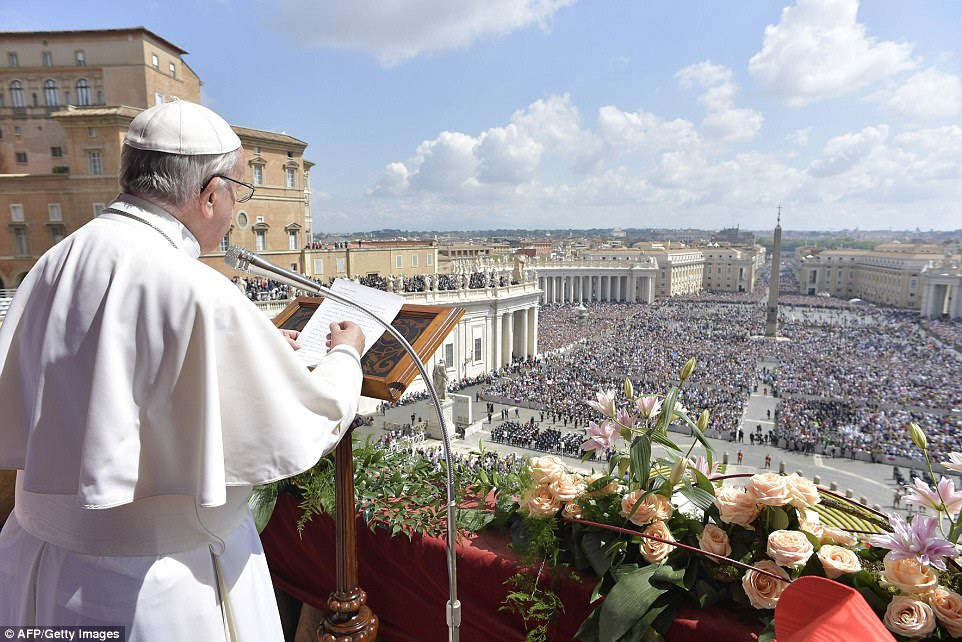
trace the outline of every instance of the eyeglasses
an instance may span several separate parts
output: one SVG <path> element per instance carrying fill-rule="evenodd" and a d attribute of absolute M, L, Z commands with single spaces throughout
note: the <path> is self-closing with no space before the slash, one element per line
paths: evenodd
<path fill-rule="evenodd" d="M 223 175 L 215 174 L 208 179 L 201 188 L 202 193 L 207 187 L 212 179 L 219 178 L 229 181 L 237 185 L 234 191 L 234 199 L 236 203 L 242 203 L 251 199 L 254 193 L 255 189 L 252 185 L 239 181 Z"/>

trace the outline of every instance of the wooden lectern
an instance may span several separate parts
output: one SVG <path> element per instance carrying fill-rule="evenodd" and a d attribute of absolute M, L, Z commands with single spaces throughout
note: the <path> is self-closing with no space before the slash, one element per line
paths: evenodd
<path fill-rule="evenodd" d="M 374 642 L 377 636 L 378 618 L 366 604 L 367 594 L 358 584 L 352 439 L 353 425 L 343 436 L 335 450 L 336 538 L 337 587 L 328 599 L 328 612 L 317 633 L 318 642 Z M 415 363 L 396 339 L 386 332 L 361 359 L 363 375 L 362 395 L 393 402 L 398 400 L 419 372 Z M 463 308 L 404 304 L 392 324 L 424 361 L 432 355 L 464 314 Z M 318 297 L 298 297 L 274 319 L 275 326 L 284 329 L 301 330 L 324 298 Z"/>

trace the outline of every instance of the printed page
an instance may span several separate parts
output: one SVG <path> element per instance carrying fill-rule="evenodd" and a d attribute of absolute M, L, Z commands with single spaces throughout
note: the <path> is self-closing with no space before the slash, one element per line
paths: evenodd
<path fill-rule="evenodd" d="M 326 297 L 303 329 L 298 339 L 302 347 L 294 353 L 308 366 L 314 366 L 328 353 L 326 344 L 330 322 L 353 321 L 361 327 L 365 337 L 363 356 L 385 331 L 381 325 L 361 311 Z M 331 287 L 332 292 L 360 305 L 388 323 L 392 322 L 400 310 L 404 300 L 402 296 L 361 285 L 349 279 L 338 278 Z"/>

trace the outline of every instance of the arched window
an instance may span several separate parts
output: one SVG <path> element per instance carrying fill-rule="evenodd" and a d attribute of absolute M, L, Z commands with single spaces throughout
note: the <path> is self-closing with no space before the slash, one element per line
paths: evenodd
<path fill-rule="evenodd" d="M 21 81 L 16 80 L 11 82 L 10 87 L 11 101 L 12 107 L 25 107 L 23 89 Z"/>
<path fill-rule="evenodd" d="M 59 94 L 56 82 L 51 79 L 44 82 L 44 88 L 45 104 L 48 106 L 57 106 L 59 103 Z"/>
<path fill-rule="evenodd" d="M 91 102 L 90 86 L 86 79 L 81 78 L 76 82 L 77 101 L 77 105 L 82 106 L 89 106 Z"/>

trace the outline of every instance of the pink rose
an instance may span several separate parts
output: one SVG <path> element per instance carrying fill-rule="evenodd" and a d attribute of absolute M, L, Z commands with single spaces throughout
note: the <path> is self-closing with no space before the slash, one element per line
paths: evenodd
<path fill-rule="evenodd" d="M 824 528 L 819 521 L 809 521 L 806 519 L 801 519 L 799 525 L 800 530 L 812 534 L 817 540 L 821 541 L 824 534 Z"/>
<path fill-rule="evenodd" d="M 578 519 L 582 517 L 582 509 L 580 505 L 573 501 L 564 505 L 563 512 L 563 516 Z"/>
<path fill-rule="evenodd" d="M 959 594 L 939 585 L 929 597 L 929 603 L 933 608 L 937 618 L 952 637 L 962 637 L 962 598 Z"/>
<path fill-rule="evenodd" d="M 789 503 L 791 499 L 787 478 L 776 473 L 762 473 L 751 476 L 744 490 L 759 504 L 773 506 L 782 506 Z"/>
<path fill-rule="evenodd" d="M 632 509 L 645 492 L 639 488 L 625 496 L 622 500 L 622 505 L 621 515 L 630 519 L 630 521 L 642 527 L 656 520 L 666 520 L 670 518 L 673 510 L 668 499 L 661 495 L 651 494 L 641 500 L 637 508 L 631 513 Z"/>
<path fill-rule="evenodd" d="M 931 606 L 913 597 L 903 596 L 895 596 L 887 607 L 882 621 L 888 629 L 894 633 L 909 638 L 924 638 L 934 632 L 936 625 L 936 619 Z"/>
<path fill-rule="evenodd" d="M 548 490 L 553 497 L 559 501 L 564 502 L 570 502 L 580 495 L 585 489 L 584 479 L 580 475 L 571 473 L 563 473 L 552 481 L 548 486 Z"/>
<path fill-rule="evenodd" d="M 532 489 L 523 495 L 520 504 L 522 509 L 526 509 L 531 515 L 535 515 L 548 516 L 556 514 L 561 508 L 561 503 L 557 500 L 545 489 L 540 488 Z"/>
<path fill-rule="evenodd" d="M 698 542 L 700 549 L 708 552 L 727 557 L 731 555 L 732 550 L 730 544 L 729 538 L 726 532 L 714 524 L 706 524 Z M 718 563 L 719 560 L 712 558 L 707 558 L 712 561 Z"/>
<path fill-rule="evenodd" d="M 790 503 L 794 506 L 800 509 L 811 508 L 820 502 L 820 496 L 816 485 L 810 481 L 800 476 L 797 473 L 793 473 L 786 478 L 786 482 L 790 498 Z"/>
<path fill-rule="evenodd" d="M 675 547 L 669 544 L 645 538 L 642 538 L 640 546 L 642 554 L 645 560 L 652 564 L 662 562 L 670 553 Z M 670 541 L 675 541 L 674 537 L 664 522 L 656 521 L 646 528 L 642 533 Z"/>
<path fill-rule="evenodd" d="M 837 528 L 826 525 L 822 527 L 823 533 L 820 539 L 821 543 L 826 543 L 844 546 L 855 546 L 858 542 L 858 538 L 851 533 Z"/>
<path fill-rule="evenodd" d="M 814 552 L 813 545 L 802 531 L 778 530 L 770 533 L 768 538 L 767 553 L 778 565 L 797 568 L 803 566 Z"/>
<path fill-rule="evenodd" d="M 721 519 L 726 523 L 736 524 L 751 530 L 755 529 L 750 525 L 758 515 L 759 508 L 753 497 L 738 488 L 730 486 L 724 486 L 716 492 L 715 503 L 719 510 Z"/>
<path fill-rule="evenodd" d="M 855 573 L 861 570 L 861 565 L 857 556 L 852 550 L 834 545 L 822 545 L 817 553 L 818 558 L 821 563 L 827 577 L 834 580 L 845 574 Z"/>
<path fill-rule="evenodd" d="M 753 570 L 748 570 L 743 578 L 742 583 L 745 592 L 752 606 L 758 609 L 774 609 L 781 594 L 788 585 L 788 581 L 782 581 L 757 572 Z M 788 573 L 774 562 L 769 560 L 762 560 L 754 564 L 757 568 L 774 574 L 787 580 L 791 580 Z"/>
<path fill-rule="evenodd" d="M 542 485 L 546 486 L 566 472 L 563 462 L 556 456 L 549 455 L 547 456 L 532 458 L 529 463 L 532 481 L 536 485 Z"/>
<path fill-rule="evenodd" d="M 938 584 L 936 575 L 928 566 L 920 563 L 914 559 L 893 559 L 890 552 L 884 559 L 884 569 L 882 575 L 882 582 L 897 587 L 901 592 L 916 595 L 922 595 L 933 591 Z"/>

